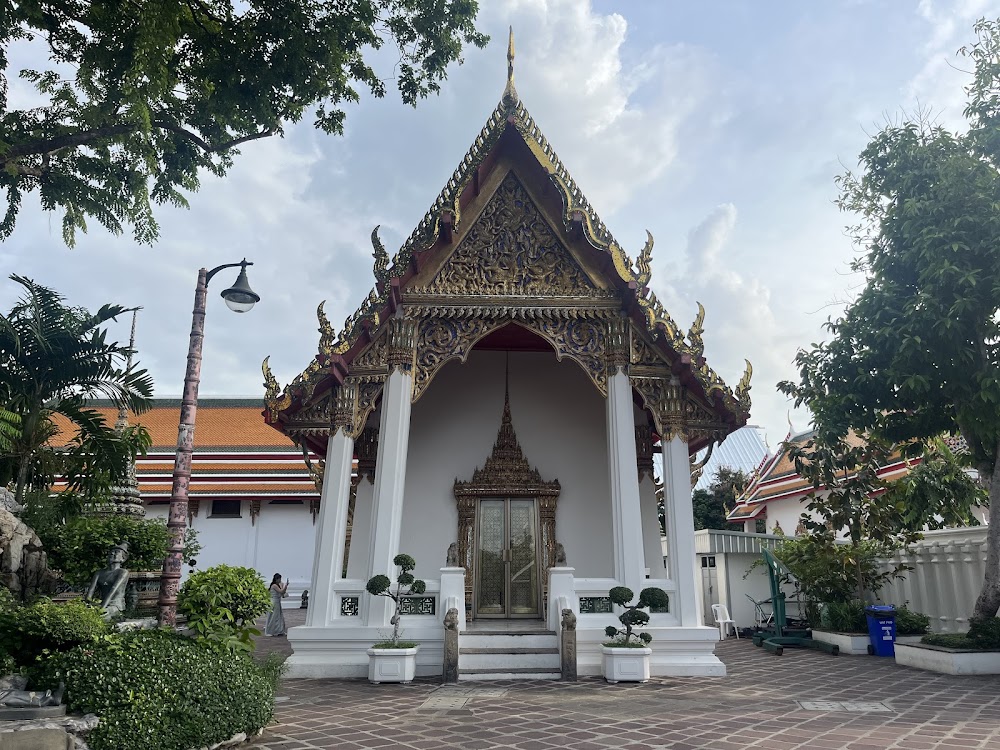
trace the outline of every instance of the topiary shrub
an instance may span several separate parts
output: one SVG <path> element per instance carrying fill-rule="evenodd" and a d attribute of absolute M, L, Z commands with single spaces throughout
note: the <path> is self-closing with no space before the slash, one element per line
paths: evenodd
<path fill-rule="evenodd" d="M 43 689 L 65 681 L 67 706 L 73 712 L 98 714 L 101 724 L 87 737 L 91 750 L 183 750 L 211 746 L 240 732 L 253 733 L 268 724 L 272 717 L 274 692 L 278 671 L 273 663 L 258 665 L 249 655 L 231 651 L 216 644 L 202 643 L 165 630 L 147 630 L 115 635 L 95 645 L 82 646 L 47 658 L 29 673 L 33 684 Z"/>
<path fill-rule="evenodd" d="M 103 618 L 102 611 L 79 600 L 59 604 L 46 600 L 40 600 L 30 605 L 0 610 L 0 652 L 6 652 L 19 667 L 32 665 L 37 658 L 50 652 L 65 651 L 81 644 L 95 644 L 112 631 L 111 627 Z"/>
<path fill-rule="evenodd" d="M 905 606 L 897 609 L 895 614 L 896 628 L 897 635 L 909 636 L 910 635 L 922 635 L 927 633 L 930 623 L 930 617 L 924 614 L 910 610 Z"/>
<path fill-rule="evenodd" d="M 269 610 L 271 605 L 267 587 L 257 571 L 251 568 L 220 565 L 191 575 L 181 587 L 177 602 L 178 611 L 187 617 L 188 624 L 194 631 L 197 638 L 220 642 L 233 649 L 252 650 L 254 646 L 252 636 L 260 635 L 260 631 L 252 626 L 255 619 Z"/>
<path fill-rule="evenodd" d="M 605 646 L 623 648 L 642 648 L 652 642 L 652 636 L 648 633 L 636 634 L 636 641 L 630 641 L 634 629 L 646 625 L 651 617 L 642 608 L 655 608 L 665 611 L 669 605 L 668 595 L 663 590 L 651 587 L 642 590 L 635 605 L 629 604 L 634 595 L 631 589 L 622 586 L 612 588 L 609 592 L 609 597 L 614 605 L 624 606 L 625 610 L 618 618 L 625 628 L 620 629 L 608 625 L 605 630 L 606 636 L 612 640 L 604 643 Z"/>
<path fill-rule="evenodd" d="M 865 603 L 859 600 L 853 600 L 846 602 L 831 602 L 823 605 L 820 617 L 822 629 L 842 633 L 867 633 L 868 629 L 865 611 Z"/>
<path fill-rule="evenodd" d="M 404 597 L 414 594 L 420 595 L 426 591 L 426 585 L 424 581 L 416 579 L 412 573 L 415 568 L 415 558 L 403 553 L 395 555 L 393 563 L 401 569 L 397 578 L 395 593 L 391 587 L 392 583 L 388 576 L 380 574 L 372 577 L 366 584 L 366 589 L 369 594 L 376 596 L 384 596 L 393 600 L 395 604 L 395 611 L 390 621 L 394 627 L 391 639 L 374 644 L 372 648 L 393 649 L 413 648 L 419 644 L 412 642 L 400 642 L 400 611 L 401 603 Z"/>

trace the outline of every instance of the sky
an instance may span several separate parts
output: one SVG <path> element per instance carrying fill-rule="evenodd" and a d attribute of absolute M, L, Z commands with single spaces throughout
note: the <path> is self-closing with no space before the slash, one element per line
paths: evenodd
<path fill-rule="evenodd" d="M 392 90 L 384 100 L 365 97 L 348 111 L 344 137 L 327 136 L 304 121 L 278 137 L 247 144 L 224 179 L 205 175 L 189 210 L 159 207 L 160 239 L 152 248 L 106 232 L 94 222 L 72 250 L 61 241 L 61 214 L 41 211 L 36 196 L 26 196 L 15 234 L 0 246 L 0 310 L 9 310 L 20 290 L 6 275 L 21 274 L 61 292 L 71 304 L 95 308 L 108 302 L 141 307 L 137 336 L 138 359 L 152 373 L 158 396 L 178 395 L 182 388 L 197 269 L 250 259 L 249 281 L 262 300 L 248 315 L 234 315 L 217 296 L 237 275 L 223 270 L 210 286 L 200 396 L 263 394 L 260 364 L 266 355 L 279 382 L 286 383 L 303 369 L 317 350 L 316 305 L 322 300 L 335 327 L 356 309 L 373 285 L 370 233 L 376 224 L 390 255 L 402 244 L 443 187 L 500 99 L 505 82 L 507 27 L 513 26 L 516 39 L 515 77 L 520 98 L 612 233 L 634 258 L 643 245 L 647 228 L 656 238 L 651 286 L 677 323 L 686 331 L 701 301 L 707 311 L 704 337 L 707 362 L 734 388 L 748 358 L 754 367 L 751 422 L 764 428 L 772 450 L 788 431 L 808 428 L 809 414 L 795 410 L 774 384 L 797 376 L 793 361 L 796 351 L 824 338 L 823 324 L 857 293 L 863 281 L 848 268 L 857 251 L 844 229 L 853 219 L 836 208 L 836 177 L 852 167 L 871 135 L 900 112 L 926 108 L 945 126 L 961 129 L 968 64 L 954 53 L 972 40 L 975 19 L 1000 16 L 1000 3 L 981 0 L 802 0 L 686 2 L 675 0 L 480 0 L 479 27 L 493 37 L 486 49 L 469 48 L 439 94 L 411 109 Z M 10 48 L 11 67 L 44 67 L 45 50 L 26 42 Z M 11 107 L 37 101 L 35 93 L 11 74 Z M 127 342 L 130 320 L 121 320 L 111 335 Z"/>

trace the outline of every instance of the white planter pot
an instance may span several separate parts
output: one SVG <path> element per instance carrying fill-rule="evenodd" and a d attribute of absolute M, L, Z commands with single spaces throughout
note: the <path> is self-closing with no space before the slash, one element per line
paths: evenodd
<path fill-rule="evenodd" d="M 366 651 L 369 656 L 369 681 L 375 684 L 386 682 L 395 683 L 409 683 L 414 679 L 416 668 L 416 655 L 420 646 L 404 649 L 379 649 L 371 648 Z"/>
<path fill-rule="evenodd" d="M 616 683 L 620 681 L 645 682 L 650 679 L 650 666 L 649 661 L 652 650 L 648 648 L 621 648 L 602 646 L 602 655 L 603 675 L 608 683 Z"/>
<path fill-rule="evenodd" d="M 1000 674 L 1000 651 L 963 651 L 922 644 L 908 644 L 896 643 L 895 648 L 895 659 L 898 664 L 946 674 L 960 675 Z"/>

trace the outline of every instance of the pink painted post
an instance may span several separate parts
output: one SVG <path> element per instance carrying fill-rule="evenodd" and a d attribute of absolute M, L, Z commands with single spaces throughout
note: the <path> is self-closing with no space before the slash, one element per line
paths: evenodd
<path fill-rule="evenodd" d="M 168 524 L 170 547 L 161 572 L 159 599 L 159 624 L 173 627 L 176 622 L 176 605 L 180 582 L 183 559 L 184 536 L 187 527 L 188 493 L 190 480 L 205 321 L 208 278 L 208 270 L 202 267 L 199 272 L 196 290 L 183 394 L 181 406 Z"/>

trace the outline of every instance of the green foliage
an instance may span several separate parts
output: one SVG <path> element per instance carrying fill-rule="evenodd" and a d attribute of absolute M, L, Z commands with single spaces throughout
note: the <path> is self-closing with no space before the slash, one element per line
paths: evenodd
<path fill-rule="evenodd" d="M 155 571 L 160 570 L 169 547 L 169 532 L 163 519 L 136 519 L 124 516 L 91 517 L 81 516 L 69 520 L 66 524 L 36 529 L 47 551 L 50 567 L 60 570 L 68 583 L 78 587 L 86 586 L 96 571 L 105 567 L 108 553 L 112 546 L 126 540 L 129 545 L 125 568 L 134 571 Z M 188 529 L 186 533 L 185 559 L 192 559 L 200 548 L 195 530 Z"/>
<path fill-rule="evenodd" d="M 865 275 L 865 285 L 840 318 L 827 324 L 832 339 L 796 355 L 802 387 L 795 402 L 808 404 L 818 425 L 842 435 L 850 428 L 895 443 L 925 443 L 945 433 L 962 434 L 968 445 L 971 461 L 990 488 L 991 523 L 988 537 L 986 577 L 973 614 L 981 618 L 994 616 L 1000 607 L 1000 414 L 1000 318 L 995 314 L 1000 307 L 1000 211 L 1000 22 L 983 20 L 975 25 L 976 43 L 962 51 L 975 65 L 965 113 L 971 128 L 965 133 L 953 133 L 929 122 L 923 112 L 888 125 L 874 135 L 860 156 L 859 171 L 841 176 L 839 207 L 857 217 L 858 224 L 850 229 L 861 251 L 853 269 Z"/>
<path fill-rule="evenodd" d="M 929 634 L 924 636 L 920 641 L 924 644 L 948 648 L 963 650 L 977 650 L 979 647 L 968 638 L 966 634 L 952 633 L 942 633 L 938 634 Z"/>
<path fill-rule="evenodd" d="M 864 633 L 868 632 L 865 610 L 866 603 L 858 600 L 843 602 L 831 602 L 824 605 L 821 612 L 821 621 L 822 629 L 842 633 Z"/>
<path fill-rule="evenodd" d="M 396 588 L 393 592 L 388 576 L 380 574 L 373 576 L 366 584 L 366 591 L 375 596 L 384 596 L 392 599 L 395 604 L 395 612 L 391 619 L 393 626 L 393 632 L 390 639 L 374 646 L 378 648 L 408 648 L 413 646 L 391 645 L 386 644 L 400 644 L 400 611 L 402 600 L 407 596 L 424 594 L 427 586 L 423 580 L 415 579 L 411 572 L 415 569 L 416 563 L 413 557 L 404 553 L 399 553 L 394 557 L 393 562 L 400 570 L 396 582 Z"/>
<path fill-rule="evenodd" d="M 909 470 L 906 475 L 888 485 L 884 500 L 900 512 L 900 525 L 915 530 L 980 525 L 972 509 L 988 505 L 988 496 L 982 485 L 970 476 L 967 470 L 967 456 L 956 455 L 941 438 L 934 438 L 924 452 L 920 463 Z"/>
<path fill-rule="evenodd" d="M 890 580 L 898 574 L 894 571 L 879 572 L 876 560 L 885 553 L 885 548 L 874 542 L 863 541 L 856 545 L 837 543 L 831 533 L 815 532 L 805 536 L 780 540 L 773 553 L 791 572 L 807 599 L 828 604 L 833 603 L 845 603 L 857 598 L 860 578 L 862 590 L 869 592 L 877 592 Z"/>
<path fill-rule="evenodd" d="M 76 599 L 61 605 L 43 599 L 30 605 L 21 607 L 13 607 L 0 611 L 0 652 L 6 652 L 18 666 L 29 666 L 46 653 L 67 650 L 81 644 L 96 644 L 110 632 L 110 627 L 103 618 L 101 610 Z"/>
<path fill-rule="evenodd" d="M 387 640 L 373 644 L 370 648 L 377 649 L 408 649 L 417 647 L 419 644 L 416 642 Z"/>
<path fill-rule="evenodd" d="M 117 406 L 139 413 L 149 408 L 153 382 L 147 372 L 128 364 L 132 349 L 107 340 L 104 326 L 128 310 L 118 305 L 104 305 L 95 313 L 68 306 L 58 293 L 15 274 L 9 277 L 24 290 L 8 315 L 0 315 L 0 405 L 20 419 L 20 430 L 7 440 L 12 445 L 0 455 L 0 484 L 14 480 L 16 501 L 22 503 L 27 489 L 47 489 L 56 473 L 66 475 L 70 491 L 81 493 L 86 501 L 103 500 L 110 486 L 125 482 L 128 465 L 149 446 L 149 434 L 139 426 L 119 436 L 98 411 L 87 407 L 88 400 L 101 395 Z M 68 444 L 68 451 L 56 453 L 49 443 L 56 434 L 54 416 L 63 416 L 76 432 L 62 436 Z"/>
<path fill-rule="evenodd" d="M 951 633 L 926 635 L 922 639 L 922 643 L 950 648 L 973 650 L 1000 650 L 1000 618 L 996 617 L 988 618 L 974 618 L 970 620 L 970 627 L 968 633 L 961 634 Z"/>
<path fill-rule="evenodd" d="M 250 656 L 189 639 L 167 631 L 153 630 L 116 635 L 101 642 L 51 656 L 31 672 L 32 683 L 42 688 L 54 687 L 61 681 L 66 682 L 66 701 L 71 712 L 99 714 L 101 723 L 87 738 L 92 750 L 182 750 L 213 745 L 241 732 L 253 733 L 271 721 L 275 683 L 279 670 L 273 662 L 258 666 Z"/>
<path fill-rule="evenodd" d="M 178 611 L 187 617 L 189 627 L 195 631 L 197 639 L 221 643 L 234 650 L 251 650 L 255 647 L 252 636 L 261 634 L 259 630 L 253 627 L 254 620 L 269 610 L 271 604 L 267 586 L 256 571 L 251 568 L 220 565 L 193 574 L 185 581 L 180 590 L 177 603 Z"/>
<path fill-rule="evenodd" d="M 707 490 L 696 490 L 692 496 L 695 525 L 696 530 L 707 529 L 726 530 L 731 528 L 725 518 L 735 505 L 736 499 L 747 486 L 747 476 L 742 471 L 720 466 Z"/>
<path fill-rule="evenodd" d="M 974 618 L 970 620 L 970 627 L 968 633 L 968 638 L 980 648 L 996 649 L 1000 649 L 1000 617 L 994 617 L 990 618 Z"/>
<path fill-rule="evenodd" d="M 897 635 L 909 636 L 910 635 L 921 635 L 927 632 L 930 624 L 930 619 L 927 615 L 913 611 L 904 606 L 896 609 L 895 616 Z"/>
<path fill-rule="evenodd" d="M 663 590 L 651 587 L 643 589 L 635 605 L 629 604 L 635 594 L 628 588 L 623 586 L 616 586 L 609 591 L 609 597 L 613 604 L 624 607 L 624 611 L 618 618 L 624 627 L 606 626 L 605 631 L 606 636 L 613 640 L 605 642 L 604 646 L 617 647 L 641 647 L 652 642 L 652 636 L 648 633 L 635 634 L 641 644 L 631 641 L 633 630 L 648 624 L 650 617 L 647 612 L 641 611 L 645 608 L 656 608 L 665 611 L 669 606 L 669 597 Z"/>
<path fill-rule="evenodd" d="M 23 194 L 38 190 L 43 208 L 63 210 L 63 238 L 70 245 L 91 216 L 116 235 L 130 223 L 138 242 L 151 243 L 159 233 L 150 204 L 188 205 L 182 191 L 197 191 L 201 169 L 220 176 L 228 170 L 240 144 L 285 132 L 286 126 L 311 116 L 318 130 L 341 135 L 348 105 L 360 99 L 359 88 L 378 98 L 386 95 L 386 78 L 394 77 L 402 100 L 411 105 L 439 89 L 450 64 L 461 59 L 463 43 L 482 47 L 489 40 L 473 26 L 478 7 L 476 0 L 350 0 L 337 3 L 277 0 L 122 3 L 109 0 L 84 0 L 72 3 L 5 3 L 0 28 L 0 46 L 19 40 L 33 48 L 32 58 L 72 65 L 72 78 L 55 71 L 20 71 L 18 75 L 34 84 L 38 100 L 29 108 L 0 111 L 0 186 L 8 195 L 7 215 L 0 224 L 0 241 L 12 233 Z M 371 64 L 383 46 L 395 46 L 399 54 L 388 54 L 386 70 L 376 70 Z M 0 56 L 4 76 L 8 58 Z"/>

